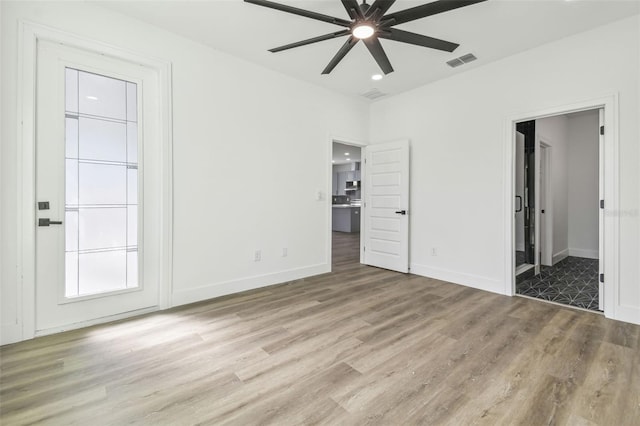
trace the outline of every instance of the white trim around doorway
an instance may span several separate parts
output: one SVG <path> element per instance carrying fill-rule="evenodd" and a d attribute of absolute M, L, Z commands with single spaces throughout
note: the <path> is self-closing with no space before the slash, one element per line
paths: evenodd
<path fill-rule="evenodd" d="M 607 318 L 626 320 L 618 315 L 617 308 L 619 304 L 619 215 L 606 213 L 619 211 L 619 174 L 618 93 L 613 93 L 591 99 L 563 104 L 531 112 L 514 114 L 506 118 L 503 150 L 504 154 L 504 192 L 504 227 L 505 266 L 504 270 L 505 294 L 511 296 L 515 295 L 515 273 L 514 269 L 515 225 L 513 215 L 514 207 L 513 194 L 515 183 L 514 164 L 515 124 L 518 122 L 583 111 L 604 108 L 605 136 L 606 140 L 604 152 L 604 190 L 606 205 L 604 224 L 604 248 L 603 259 L 606 282 L 604 294 L 604 313 Z"/>
<path fill-rule="evenodd" d="M 333 169 L 332 165 L 333 153 L 333 144 L 334 142 L 361 148 L 361 155 L 364 154 L 364 150 L 368 144 L 363 142 L 341 137 L 333 136 L 329 136 L 328 140 L 327 159 L 327 173 L 328 177 L 325 190 L 326 195 L 327 211 L 327 248 L 326 253 L 329 272 L 332 270 L 332 219 L 333 215 L 332 206 L 332 197 Z M 361 223 L 360 230 L 360 263 L 364 262 L 364 240 L 363 236 L 364 232 L 364 227 L 363 214 L 361 213 L 360 217 Z M 364 160 L 364 156 L 362 156 L 361 167 L 361 180 L 365 182 L 366 176 L 366 169 Z M 361 189 L 361 197 L 364 201 L 365 195 L 365 189 L 363 185 Z M 361 208 L 361 212 L 364 207 L 364 203 Z"/>
<path fill-rule="evenodd" d="M 35 112 L 37 41 L 46 40 L 136 63 L 154 70 L 157 74 L 159 83 L 158 91 L 160 100 L 158 134 L 162 138 L 160 158 L 163 179 L 158 194 L 161 198 L 160 229 L 159 241 L 161 246 L 161 258 L 158 263 L 160 283 L 159 309 L 165 309 L 171 306 L 172 276 L 172 210 L 173 206 L 172 181 L 172 160 L 171 63 L 97 41 L 88 39 L 36 23 L 20 21 L 18 39 L 18 59 L 19 69 L 17 85 L 18 95 L 18 151 L 17 155 L 18 175 L 18 201 L 16 207 L 18 231 L 17 245 L 18 257 L 17 267 L 18 277 L 18 322 L 11 341 L 32 339 L 36 334 L 35 315 L 35 223 L 36 219 L 35 168 L 35 129 L 36 121 Z M 113 318 L 103 318 L 102 323 Z"/>

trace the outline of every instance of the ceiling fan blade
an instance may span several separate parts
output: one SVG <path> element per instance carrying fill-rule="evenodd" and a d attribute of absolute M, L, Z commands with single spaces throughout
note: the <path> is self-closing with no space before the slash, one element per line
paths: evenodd
<path fill-rule="evenodd" d="M 360 19 L 364 19 L 364 15 L 361 10 L 357 0 L 342 0 L 342 2 L 349 15 L 353 20 Z"/>
<path fill-rule="evenodd" d="M 344 44 L 337 53 L 332 59 L 322 72 L 322 74 L 329 74 L 346 55 L 355 45 L 359 40 L 352 35 Z"/>
<path fill-rule="evenodd" d="M 454 43 L 443 40 L 430 37 L 415 33 L 405 31 L 393 28 L 383 30 L 378 32 L 378 37 L 395 41 L 407 43 L 425 47 L 449 52 L 453 52 L 459 45 L 459 44 Z"/>
<path fill-rule="evenodd" d="M 363 39 L 363 41 L 370 52 L 380 67 L 382 71 L 386 74 L 393 72 L 394 70 L 379 40 L 377 37 L 371 37 L 366 39 Z"/>
<path fill-rule="evenodd" d="M 368 10 L 366 14 L 367 19 L 370 17 L 379 9 L 378 16 L 383 16 L 387 11 L 395 2 L 397 0 L 375 0 Z"/>
<path fill-rule="evenodd" d="M 266 0 L 244 0 L 245 2 L 278 10 L 297 15 L 317 20 L 326 22 L 345 27 L 350 27 L 352 23 L 346 20 L 322 14 L 298 8 L 274 2 Z"/>
<path fill-rule="evenodd" d="M 440 0 L 437 1 L 418 6 L 400 11 L 387 15 L 382 18 L 383 21 L 392 21 L 391 25 L 395 25 L 415 20 L 467 6 L 486 1 L 488 0 Z"/>
<path fill-rule="evenodd" d="M 268 50 L 273 53 L 311 44 L 318 42 L 332 39 L 350 34 L 350 30 L 344 30 L 316 37 L 285 45 Z"/>

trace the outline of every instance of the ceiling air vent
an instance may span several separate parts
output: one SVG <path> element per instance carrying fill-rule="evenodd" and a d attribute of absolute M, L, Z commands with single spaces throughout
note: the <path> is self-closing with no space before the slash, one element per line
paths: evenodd
<path fill-rule="evenodd" d="M 360 94 L 362 96 L 371 100 L 372 100 L 386 96 L 388 94 L 381 92 L 378 88 L 374 88 Z"/>
<path fill-rule="evenodd" d="M 447 66 L 448 65 L 453 68 L 460 66 L 473 61 L 477 59 L 477 57 L 471 53 L 470 53 L 451 60 L 447 62 Z"/>

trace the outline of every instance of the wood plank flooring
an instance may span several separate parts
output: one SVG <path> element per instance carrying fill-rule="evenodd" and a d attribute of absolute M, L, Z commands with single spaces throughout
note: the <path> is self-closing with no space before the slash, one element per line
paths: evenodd
<path fill-rule="evenodd" d="M 58 425 L 193 425 L 314 424 L 347 425 L 375 424 L 524 425 L 640 425 L 640 327 L 606 319 L 598 314 L 579 311 L 527 299 L 506 297 L 422 277 L 395 273 L 358 264 L 357 235 L 334 233 L 334 273 L 194 304 L 137 318 L 36 339 L 1 347 L 0 423 L 8 425 L 35 424 Z"/>

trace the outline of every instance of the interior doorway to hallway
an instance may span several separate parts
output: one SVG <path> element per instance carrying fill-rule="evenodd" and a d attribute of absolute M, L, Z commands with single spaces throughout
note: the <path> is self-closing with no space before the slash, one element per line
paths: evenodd
<path fill-rule="evenodd" d="M 515 293 L 521 295 L 596 311 L 603 311 L 603 286 L 601 282 L 603 270 L 603 212 L 600 201 L 603 197 L 604 173 L 602 153 L 604 140 L 601 131 L 604 110 L 592 109 L 584 111 L 541 118 L 516 123 L 514 155 L 514 228 L 515 249 L 513 270 L 516 278 Z"/>
<path fill-rule="evenodd" d="M 334 141 L 332 147 L 331 212 L 332 260 L 333 268 L 348 264 L 360 263 L 360 250 L 362 195 L 362 148 L 355 145 Z"/>

